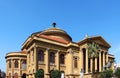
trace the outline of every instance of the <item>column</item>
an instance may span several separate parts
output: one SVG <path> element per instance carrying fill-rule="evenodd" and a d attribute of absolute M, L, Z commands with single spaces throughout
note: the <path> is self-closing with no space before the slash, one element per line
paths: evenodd
<path fill-rule="evenodd" d="M 35 69 L 35 73 L 38 69 L 38 62 L 37 57 L 38 59 L 37 54 L 37 47 L 35 45 L 34 50 L 34 62 L 35 66 L 34 64 Z M 30 58 L 29 61 L 31 61 Z"/>
<path fill-rule="evenodd" d="M 27 63 L 27 75 L 29 72 L 29 52 L 27 52 L 27 61 L 26 59 Z M 29 76 L 28 75 L 28 77 L 29 77 Z"/>
<path fill-rule="evenodd" d="M 86 73 L 88 73 L 88 49 L 86 49 Z"/>
<path fill-rule="evenodd" d="M 103 52 L 103 69 L 104 71 L 105 61 L 105 52 Z"/>
<path fill-rule="evenodd" d="M 12 72 L 11 75 L 13 78 L 14 74 L 14 61 L 15 60 L 11 59 L 11 65 L 12 63 L 11 68 Z"/>
<path fill-rule="evenodd" d="M 49 75 L 49 49 L 46 49 L 45 54 L 45 78 L 49 78 L 48 73 Z"/>
<path fill-rule="evenodd" d="M 106 52 L 106 63 L 108 63 L 108 52 Z"/>
<path fill-rule="evenodd" d="M 74 73 L 73 72 L 73 57 L 72 52 L 73 54 L 72 49 L 69 55 L 70 59 L 68 60 L 72 61 L 70 63 L 70 74 Z"/>
<path fill-rule="evenodd" d="M 112 63 L 111 68 L 112 66 L 112 70 L 114 70 L 114 63 Z"/>
<path fill-rule="evenodd" d="M 95 73 L 97 70 L 97 58 L 95 58 Z"/>
<path fill-rule="evenodd" d="M 18 60 L 19 66 L 19 72 L 18 76 L 22 77 L 21 76 L 21 59 Z"/>
<path fill-rule="evenodd" d="M 79 70 L 83 69 L 83 51 L 80 50 L 79 55 L 80 58 L 78 64 L 79 62 L 79 64 L 78 68 L 80 65 L 80 69 Z"/>
<path fill-rule="evenodd" d="M 66 62 L 66 66 L 67 72 L 66 70 L 67 74 L 71 75 L 73 72 L 73 54 L 72 49 L 69 49 L 68 52 L 66 61 L 70 61 L 67 63 Z"/>
<path fill-rule="evenodd" d="M 99 50 L 99 72 L 101 72 L 101 52 Z"/>
<path fill-rule="evenodd" d="M 56 54 L 55 64 L 56 66 L 56 68 L 58 71 L 60 66 L 59 61 L 59 50 Z"/>
<path fill-rule="evenodd" d="M 90 67 L 91 72 L 92 72 L 93 66 L 93 59 L 90 59 L 91 64 Z"/>
<path fill-rule="evenodd" d="M 8 72 L 9 62 L 7 58 L 6 61 L 6 78 L 7 78 L 8 74 Z"/>

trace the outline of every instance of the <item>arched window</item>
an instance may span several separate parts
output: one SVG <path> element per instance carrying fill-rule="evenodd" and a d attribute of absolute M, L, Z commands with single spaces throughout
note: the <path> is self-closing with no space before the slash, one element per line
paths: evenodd
<path fill-rule="evenodd" d="M 34 51 L 32 49 L 32 55 L 33 59 L 32 59 L 34 63 Z"/>
<path fill-rule="evenodd" d="M 55 53 L 54 52 L 50 52 L 50 63 L 55 63 Z"/>
<path fill-rule="evenodd" d="M 82 49 L 83 57 L 83 68 L 85 74 L 86 71 L 86 48 L 84 48 Z"/>
<path fill-rule="evenodd" d="M 18 63 L 19 65 L 18 60 L 15 60 L 14 64 L 15 68 L 18 68 Z"/>
<path fill-rule="evenodd" d="M 9 62 L 9 68 L 11 68 L 11 59 Z"/>
<path fill-rule="evenodd" d="M 11 74 L 10 72 L 8 78 L 11 78 Z"/>
<path fill-rule="evenodd" d="M 60 64 L 65 64 L 65 59 L 64 54 L 60 54 L 59 58 L 60 60 Z"/>
<path fill-rule="evenodd" d="M 38 53 L 38 61 L 42 61 L 43 63 L 44 59 L 44 51 L 43 50 L 39 50 Z"/>
<path fill-rule="evenodd" d="M 22 64 L 26 64 L 26 60 L 24 60 L 23 59 Z"/>
<path fill-rule="evenodd" d="M 77 58 L 74 58 L 74 67 L 77 68 L 78 67 L 77 62 Z"/>
<path fill-rule="evenodd" d="M 22 69 L 25 70 L 26 68 L 26 60 L 23 60 L 22 63 Z"/>
<path fill-rule="evenodd" d="M 29 51 L 28 57 L 29 59 L 28 60 L 30 64 L 30 53 Z"/>
<path fill-rule="evenodd" d="M 23 73 L 22 78 L 26 78 L 26 73 Z"/>
<path fill-rule="evenodd" d="M 15 72 L 14 78 L 18 78 L 18 74 L 16 73 Z"/>

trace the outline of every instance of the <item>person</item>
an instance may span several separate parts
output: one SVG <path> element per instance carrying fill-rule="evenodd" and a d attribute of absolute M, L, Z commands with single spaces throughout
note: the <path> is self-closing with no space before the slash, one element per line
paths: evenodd
<path fill-rule="evenodd" d="M 84 78 L 84 73 L 83 69 L 81 69 L 80 74 L 80 78 Z"/>
<path fill-rule="evenodd" d="M 61 72 L 61 78 L 64 78 L 64 74 L 65 73 Z"/>
<path fill-rule="evenodd" d="M 0 78 L 2 78 L 1 75 L 2 71 L 1 73 L 1 68 L 0 71 Z"/>

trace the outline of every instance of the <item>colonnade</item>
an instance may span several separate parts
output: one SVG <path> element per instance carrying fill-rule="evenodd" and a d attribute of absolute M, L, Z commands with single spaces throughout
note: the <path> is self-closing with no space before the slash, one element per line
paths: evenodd
<path fill-rule="evenodd" d="M 45 52 L 45 78 L 49 78 L 50 68 L 51 64 L 50 66 L 49 57 L 49 50 L 51 49 L 46 49 Z M 53 64 L 55 67 L 55 69 L 59 70 L 60 69 L 59 58 L 59 51 L 60 53 L 59 49 L 56 53 L 55 51 L 55 63 Z"/>
<path fill-rule="evenodd" d="M 22 69 L 22 66 L 23 60 L 26 61 L 26 59 L 16 58 L 10 58 L 6 60 L 6 71 L 7 69 L 6 73 L 6 77 L 10 77 L 8 76 L 15 77 L 15 76 L 18 77 L 16 76 L 21 77 L 22 76 L 22 72 L 20 71 L 25 70 L 27 69 Z M 15 66 L 15 62 L 17 62 L 16 64 L 16 68 Z"/>
<path fill-rule="evenodd" d="M 85 57 L 84 57 L 84 55 L 82 56 L 83 57 L 83 60 L 85 58 L 85 60 L 83 61 L 83 69 L 86 69 L 84 70 L 85 71 L 85 73 L 93 72 L 93 69 L 94 69 L 94 72 L 100 72 L 104 70 L 104 67 L 108 61 L 108 53 L 106 51 L 102 51 L 102 50 L 98 52 L 98 57 L 95 57 L 95 58 L 90 58 L 88 57 L 88 50 L 86 49 L 86 51 L 85 51 Z M 90 63 L 90 68 L 89 68 L 89 63 Z M 90 59 L 90 62 L 88 62 L 89 60 Z M 93 65 L 93 62 L 94 62 L 94 65 Z M 86 62 L 84 63 L 84 62 Z M 86 67 L 84 68 L 84 67 Z M 82 53 L 83 54 L 83 53 Z M 85 64 L 85 65 L 84 65 Z M 94 67 L 94 68 L 93 68 Z"/>

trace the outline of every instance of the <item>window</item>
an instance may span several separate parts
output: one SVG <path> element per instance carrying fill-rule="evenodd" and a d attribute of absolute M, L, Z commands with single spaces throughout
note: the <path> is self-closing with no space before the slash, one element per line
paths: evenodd
<path fill-rule="evenodd" d="M 78 67 L 77 62 L 77 58 L 75 56 L 74 63 L 74 68 L 77 68 Z"/>
<path fill-rule="evenodd" d="M 11 78 L 11 74 L 10 72 L 7 78 Z"/>
<path fill-rule="evenodd" d="M 11 68 L 11 61 L 9 61 L 9 68 Z"/>
<path fill-rule="evenodd" d="M 18 69 L 18 63 L 19 65 L 18 60 L 15 60 L 14 64 L 16 69 L 17 67 Z"/>
<path fill-rule="evenodd" d="M 26 78 L 26 73 L 23 73 L 21 78 Z"/>
<path fill-rule="evenodd" d="M 33 59 L 32 59 L 34 63 L 34 51 L 32 49 L 32 55 Z"/>
<path fill-rule="evenodd" d="M 44 54 L 43 50 L 39 50 L 38 53 L 38 61 L 44 61 Z"/>
<path fill-rule="evenodd" d="M 55 63 L 55 53 L 54 52 L 50 52 L 50 63 Z"/>
<path fill-rule="evenodd" d="M 16 72 L 13 78 L 18 78 L 18 74 Z"/>
<path fill-rule="evenodd" d="M 84 47 L 82 50 L 83 56 L 82 60 L 83 58 L 83 70 L 85 74 L 86 72 L 86 49 Z"/>
<path fill-rule="evenodd" d="M 30 51 L 28 54 L 28 61 L 30 65 Z"/>
<path fill-rule="evenodd" d="M 65 61 L 64 54 L 60 54 L 59 60 L 60 58 L 60 64 L 65 64 L 65 63 L 64 59 Z"/>
<path fill-rule="evenodd" d="M 25 70 L 26 68 L 26 60 L 23 60 L 22 65 L 22 70 Z"/>

